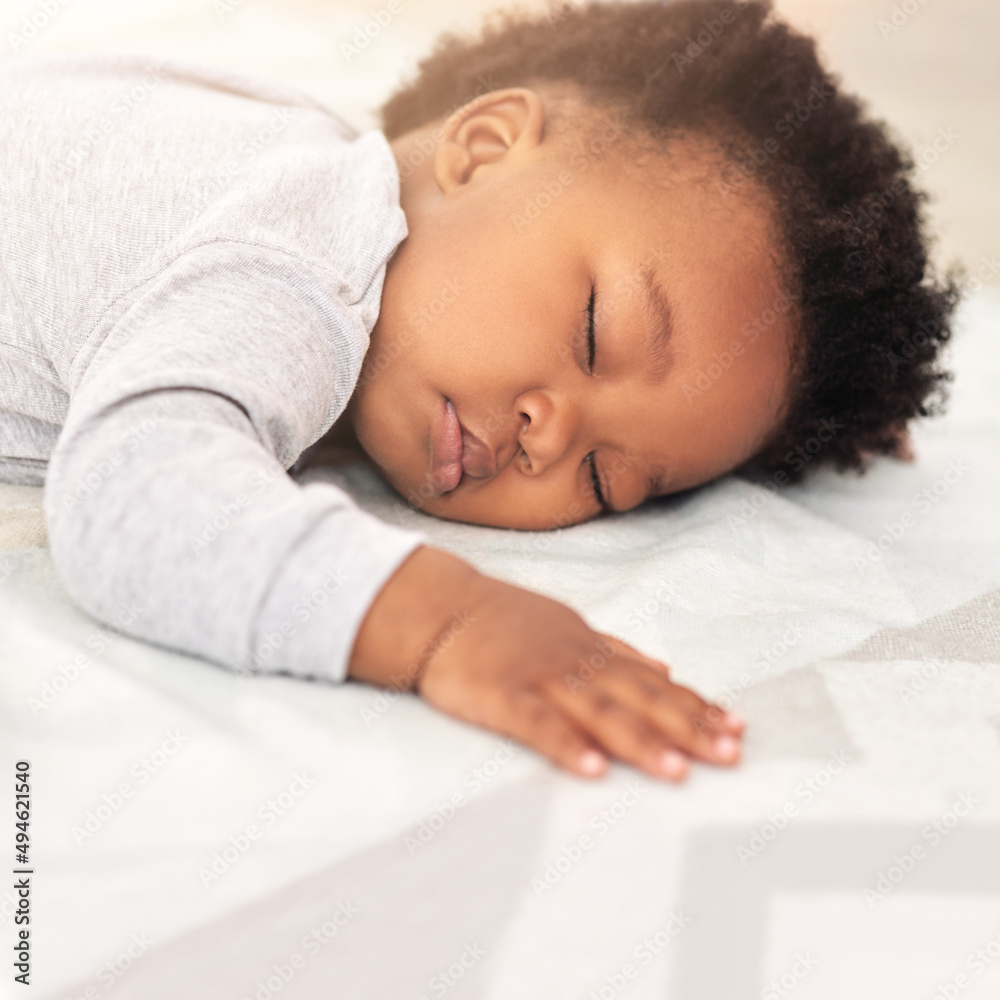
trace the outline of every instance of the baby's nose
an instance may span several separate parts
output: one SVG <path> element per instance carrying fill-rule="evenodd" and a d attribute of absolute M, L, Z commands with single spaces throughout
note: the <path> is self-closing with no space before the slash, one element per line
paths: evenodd
<path fill-rule="evenodd" d="M 522 470 L 528 475 L 540 475 L 563 458 L 578 436 L 583 415 L 583 398 L 572 387 L 562 384 L 549 389 L 537 389 L 526 391 L 515 399 L 515 408 L 523 423 L 518 433 L 518 445 L 528 458 L 528 467 Z"/>

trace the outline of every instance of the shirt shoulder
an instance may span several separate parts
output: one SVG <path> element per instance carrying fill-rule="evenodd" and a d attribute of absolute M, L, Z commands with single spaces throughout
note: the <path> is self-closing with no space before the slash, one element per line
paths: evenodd
<path fill-rule="evenodd" d="M 337 294 L 345 305 L 359 309 L 369 334 L 377 317 L 386 264 L 409 231 L 401 203 L 399 174 L 389 143 L 379 130 L 370 130 L 347 142 L 275 141 L 256 155 L 256 163 L 234 186 L 220 196 L 211 208 L 183 235 L 187 246 L 195 246 L 205 240 L 249 243 L 297 257 L 312 271 L 325 271 L 337 286 Z M 278 117 L 265 130 L 265 135 L 283 127 L 287 119 Z"/>
<path fill-rule="evenodd" d="M 24 55 L 0 58 L 0 137 L 0 167 L 13 186 L 0 232 L 25 239 L 28 251 L 19 262 L 18 284 L 32 293 L 22 312 L 45 319 L 33 325 L 23 316 L 11 316 L 11 326 L 45 342 L 24 346 L 45 352 L 68 388 L 75 384 L 90 357 L 132 306 L 178 262 L 208 245 L 234 247 L 234 267 L 258 249 L 262 263 L 279 253 L 300 267 L 280 269 L 292 292 L 323 311 L 334 296 L 355 318 L 358 336 L 370 334 L 378 315 L 386 264 L 408 231 L 400 200 L 400 174 L 388 140 L 379 130 L 360 132 L 324 104 L 294 87 L 199 63 L 137 55 L 92 53 L 83 55 Z"/>
<path fill-rule="evenodd" d="M 152 76 L 155 82 L 200 89 L 266 103 L 312 110 L 332 119 L 347 140 L 356 138 L 360 132 L 337 112 L 302 90 L 286 83 L 192 60 L 158 57 L 143 53 L 86 52 L 82 53 L 26 53 L 0 56 L 0 74 L 19 84 L 34 78 L 38 85 L 47 84 L 58 87 L 74 82 L 84 85 L 102 80 L 119 81 L 132 84 Z"/>

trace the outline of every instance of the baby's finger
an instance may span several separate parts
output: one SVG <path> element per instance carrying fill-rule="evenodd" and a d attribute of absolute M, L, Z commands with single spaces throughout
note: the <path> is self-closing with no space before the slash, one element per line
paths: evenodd
<path fill-rule="evenodd" d="M 607 769 L 607 759 L 598 744 L 587 736 L 584 731 L 540 693 L 530 689 L 521 689 L 514 694 L 508 706 L 509 712 L 501 731 L 537 751 L 562 768 L 584 777 L 601 777 Z"/>
<path fill-rule="evenodd" d="M 599 685 L 590 685 L 572 692 L 559 688 L 553 688 L 551 693 L 556 702 L 594 739 L 615 757 L 641 768 L 654 777 L 679 780 L 686 776 L 688 769 L 687 759 L 676 748 L 672 741 L 650 724 L 644 713 L 620 702 Z"/>
<path fill-rule="evenodd" d="M 669 666 L 663 662 L 645 654 L 618 637 L 605 633 L 597 632 L 596 634 L 607 640 L 626 651 L 634 657 L 640 660 L 665 674 L 669 674 L 670 670 Z"/>
<path fill-rule="evenodd" d="M 745 720 L 737 713 L 726 711 L 701 699 L 694 691 L 679 685 L 677 690 L 691 697 L 685 701 L 690 711 L 697 713 L 708 727 L 728 731 L 738 736 L 745 727 Z M 618 637 L 598 632 L 599 636 L 612 642 L 636 659 L 656 670 L 658 674 L 670 676 L 670 667 L 661 661 L 648 656 Z"/>
<path fill-rule="evenodd" d="M 645 717 L 681 750 L 705 760 L 720 764 L 733 764 L 738 760 L 740 751 L 739 740 L 732 732 L 718 729 L 707 721 L 706 714 L 710 706 L 693 692 L 666 681 L 653 671 L 642 672 L 635 668 L 631 670 L 609 671 L 601 678 L 610 693 L 628 707 Z"/>
<path fill-rule="evenodd" d="M 708 701 L 689 688 L 671 681 L 665 687 L 659 683 L 659 672 L 654 675 L 656 687 L 660 690 L 666 690 L 674 701 L 688 712 L 697 728 L 709 731 L 711 735 L 715 732 L 727 732 L 738 737 L 745 727 L 745 720 L 737 713 L 727 711 L 719 706 Z M 644 674 L 636 674 L 637 678 L 643 678 Z"/>

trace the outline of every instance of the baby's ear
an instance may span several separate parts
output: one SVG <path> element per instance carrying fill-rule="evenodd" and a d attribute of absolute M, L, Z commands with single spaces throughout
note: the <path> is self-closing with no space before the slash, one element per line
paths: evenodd
<path fill-rule="evenodd" d="M 885 454 L 900 461 L 915 461 L 915 454 L 909 432 L 904 423 L 893 428 L 891 432 L 893 443 Z M 867 461 L 877 457 L 877 453 L 865 451 L 861 453 Z"/>
<path fill-rule="evenodd" d="M 905 425 L 896 429 L 895 434 L 895 446 L 891 456 L 901 461 L 915 461 L 915 454 L 909 432 Z"/>

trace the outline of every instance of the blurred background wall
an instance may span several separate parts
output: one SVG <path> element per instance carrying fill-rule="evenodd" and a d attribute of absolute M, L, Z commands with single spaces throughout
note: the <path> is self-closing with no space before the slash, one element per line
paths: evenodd
<path fill-rule="evenodd" d="M 1000 258 L 1000 197 L 997 193 L 1000 139 L 1000 0 L 900 0 L 899 4 L 865 0 L 776 0 L 777 9 L 791 22 L 816 36 L 828 65 L 841 76 L 847 88 L 865 98 L 876 115 L 889 121 L 921 163 L 920 182 L 933 198 L 928 210 L 937 239 L 933 255 L 940 266 L 960 261 L 972 275 L 987 261 Z M 362 129 L 376 126 L 374 108 L 414 66 L 442 30 L 474 30 L 485 12 L 504 5 L 494 0 L 393 0 L 394 15 L 363 50 L 344 51 L 374 10 L 387 9 L 388 0 L 3 0 L 0 9 L 0 52 L 108 50 L 133 51 L 201 60 L 296 83 L 335 108 Z M 1000 274 L 991 273 L 985 284 L 1000 288 Z"/>

